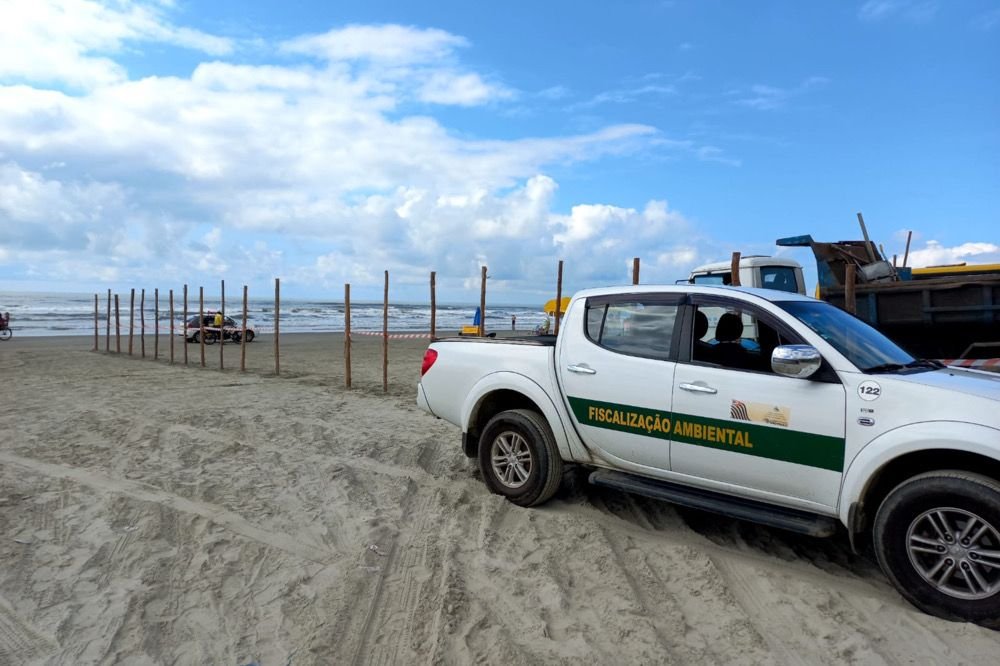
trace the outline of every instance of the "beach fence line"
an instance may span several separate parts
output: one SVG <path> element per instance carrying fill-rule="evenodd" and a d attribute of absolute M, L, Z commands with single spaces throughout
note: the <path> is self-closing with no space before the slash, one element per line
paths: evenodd
<path fill-rule="evenodd" d="M 388 392 L 389 339 L 437 339 L 436 298 L 437 276 L 435 271 L 430 271 L 430 333 L 390 333 L 388 317 L 390 285 L 390 272 L 385 269 L 383 291 L 383 318 L 381 331 L 351 331 L 351 283 L 344 284 L 344 340 L 345 388 L 352 389 L 352 366 L 351 349 L 353 336 L 382 337 L 382 392 Z M 225 371 L 225 340 L 239 330 L 240 372 L 246 372 L 248 301 L 248 285 L 242 285 L 242 321 L 238 327 L 205 326 L 205 298 L 203 285 L 198 287 L 198 307 L 199 323 L 198 338 L 200 367 L 207 367 L 205 343 L 206 331 L 219 338 L 219 370 Z M 159 288 L 153 288 L 153 361 L 160 361 L 159 336 L 164 327 L 169 335 L 169 365 L 175 365 L 176 314 L 173 288 L 168 291 L 169 326 L 161 326 L 160 315 Z M 115 355 L 122 355 L 120 294 L 108 289 L 106 295 L 105 339 L 104 352 L 111 354 L 112 316 L 114 320 Z M 273 328 L 257 326 L 257 331 L 274 333 L 274 375 L 280 375 L 280 323 L 281 319 L 280 278 L 274 278 Z M 479 336 L 486 336 L 485 324 L 488 266 L 482 265 L 480 275 L 480 318 L 477 332 Z M 129 291 L 128 332 L 127 355 L 134 356 L 136 288 Z M 559 259 L 556 270 L 555 333 L 560 330 L 564 261 Z M 141 358 L 146 358 L 145 288 L 140 288 L 139 345 Z M 100 315 L 100 297 L 94 293 L 94 352 L 99 351 Z M 186 332 L 189 315 L 189 287 L 185 283 L 182 288 L 182 324 Z M 639 285 L 640 257 L 632 260 L 632 284 Z M 220 280 L 220 313 L 225 321 L 225 280 Z M 191 365 L 186 333 L 181 361 L 185 367 Z M 733 253 L 733 264 L 739 265 L 739 253 Z M 738 279 L 738 271 L 733 270 L 734 279 Z"/>

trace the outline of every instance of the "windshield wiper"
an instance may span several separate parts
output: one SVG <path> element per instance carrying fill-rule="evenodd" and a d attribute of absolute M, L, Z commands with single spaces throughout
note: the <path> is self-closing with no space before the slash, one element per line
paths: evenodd
<path fill-rule="evenodd" d="M 916 359 L 906 364 L 892 363 L 886 363 L 877 365 L 864 369 L 863 372 L 868 373 L 880 373 L 897 372 L 908 369 L 917 368 L 941 368 L 945 367 L 941 362 L 931 359 Z"/>
<path fill-rule="evenodd" d="M 933 368 L 942 368 L 947 367 L 939 361 L 932 359 L 917 359 L 905 365 L 910 368 L 922 367 Z"/>
<path fill-rule="evenodd" d="M 868 373 L 873 373 L 894 372 L 906 369 L 909 366 L 897 363 L 884 363 L 863 369 L 863 372 Z"/>

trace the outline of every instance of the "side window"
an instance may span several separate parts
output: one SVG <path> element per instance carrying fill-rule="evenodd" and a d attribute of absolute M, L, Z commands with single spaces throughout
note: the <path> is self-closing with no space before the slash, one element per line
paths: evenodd
<path fill-rule="evenodd" d="M 796 282 L 795 268 L 787 266 L 763 266 L 759 268 L 763 288 L 771 289 L 795 293 L 799 292 Z"/>
<path fill-rule="evenodd" d="M 691 358 L 694 362 L 713 364 L 732 369 L 771 373 L 771 354 L 775 347 L 798 342 L 758 317 L 753 308 L 742 309 L 736 305 L 697 304 L 694 310 Z"/>
<path fill-rule="evenodd" d="M 675 324 L 679 306 L 675 304 L 648 302 L 637 299 L 629 301 L 620 301 L 603 304 L 588 305 L 587 318 L 587 335 L 590 340 L 607 349 L 626 354 L 662 360 L 670 359 Z"/>

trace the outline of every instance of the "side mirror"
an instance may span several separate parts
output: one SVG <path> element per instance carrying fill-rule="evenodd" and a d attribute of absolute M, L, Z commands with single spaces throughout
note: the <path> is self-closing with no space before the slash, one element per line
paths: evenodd
<path fill-rule="evenodd" d="M 822 363 L 822 357 L 814 347 L 807 345 L 786 345 L 777 347 L 773 350 L 771 358 L 771 367 L 774 372 L 784 376 L 804 379 L 815 373 L 820 367 Z"/>

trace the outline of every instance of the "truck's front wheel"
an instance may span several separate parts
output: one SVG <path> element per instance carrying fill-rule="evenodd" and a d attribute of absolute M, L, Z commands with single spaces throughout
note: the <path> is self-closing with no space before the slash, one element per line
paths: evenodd
<path fill-rule="evenodd" d="M 486 484 L 491 491 L 504 496 L 512 502 L 521 506 L 533 506 L 549 500 L 559 487 L 562 476 L 562 462 L 550 428 L 542 415 L 530 410 L 519 409 L 502 412 L 494 416 L 483 429 L 478 449 L 480 469 Z"/>
<path fill-rule="evenodd" d="M 874 528 L 874 543 L 880 565 L 904 597 L 925 612 L 948 619 L 969 621 L 1000 629 L 1000 484 L 987 477 L 960 471 L 940 471 L 918 475 L 897 486 L 885 499 L 877 513 Z"/>

